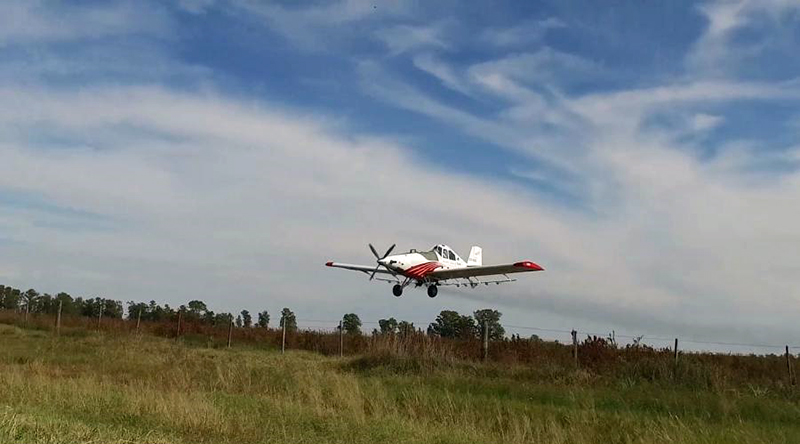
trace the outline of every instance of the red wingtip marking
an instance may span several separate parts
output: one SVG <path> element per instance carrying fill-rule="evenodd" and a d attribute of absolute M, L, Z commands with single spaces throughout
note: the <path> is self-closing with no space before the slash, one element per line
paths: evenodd
<path fill-rule="evenodd" d="M 334 264 L 332 263 L 334 262 L 330 261 L 325 264 L 325 265 L 329 267 L 330 267 Z"/>
<path fill-rule="evenodd" d="M 530 261 L 521 261 L 523 262 L 518 262 L 514 264 L 514 266 L 519 267 L 526 268 L 537 271 L 543 271 L 544 269 L 540 266 L 537 264 Z"/>

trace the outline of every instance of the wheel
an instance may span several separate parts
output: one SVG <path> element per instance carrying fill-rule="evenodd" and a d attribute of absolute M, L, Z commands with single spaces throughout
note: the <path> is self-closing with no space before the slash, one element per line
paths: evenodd
<path fill-rule="evenodd" d="M 393 286 L 393 292 L 394 296 L 399 297 L 401 296 L 403 291 L 403 287 L 401 285 L 397 284 Z"/>
<path fill-rule="evenodd" d="M 427 289 L 427 293 L 430 298 L 433 298 L 437 296 L 438 292 L 438 286 L 434 285 L 429 285 Z"/>

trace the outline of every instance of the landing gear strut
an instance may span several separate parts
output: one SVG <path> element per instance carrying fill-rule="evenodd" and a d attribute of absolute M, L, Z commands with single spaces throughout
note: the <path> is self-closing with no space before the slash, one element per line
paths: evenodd
<path fill-rule="evenodd" d="M 437 296 L 438 292 L 438 286 L 432 284 L 427 287 L 427 293 L 430 298 L 434 298 Z"/>
<path fill-rule="evenodd" d="M 403 291 L 403 286 L 399 284 L 397 284 L 393 286 L 392 293 L 393 291 L 394 296 L 399 297 L 402 295 Z"/>

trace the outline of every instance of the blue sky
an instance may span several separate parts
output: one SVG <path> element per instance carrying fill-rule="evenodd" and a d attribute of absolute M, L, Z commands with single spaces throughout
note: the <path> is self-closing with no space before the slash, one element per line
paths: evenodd
<path fill-rule="evenodd" d="M 175 305 L 200 297 L 217 310 L 293 308 L 301 319 L 328 319 L 355 310 L 366 322 L 389 316 L 429 322 L 442 308 L 470 311 L 488 306 L 500 308 L 509 324 L 664 336 L 678 333 L 713 340 L 783 343 L 797 336 L 800 203 L 800 115 L 799 2 L 791 0 L 596 4 L 592 2 L 368 2 L 357 0 L 300 3 L 235 0 L 189 0 L 174 2 L 2 2 L 0 16 L 0 283 L 128 300 L 158 299 Z M 464 255 L 472 244 L 482 245 L 487 262 L 534 259 L 548 270 L 511 285 L 473 291 L 444 291 L 435 301 L 412 291 L 398 301 L 386 287 L 318 266 L 329 259 L 369 263 L 367 242 L 406 249 L 446 242 Z"/>

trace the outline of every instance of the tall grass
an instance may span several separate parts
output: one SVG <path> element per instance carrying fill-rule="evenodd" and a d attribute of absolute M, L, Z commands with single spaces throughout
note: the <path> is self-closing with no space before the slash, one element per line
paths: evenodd
<path fill-rule="evenodd" d="M 790 382 L 784 355 L 739 355 L 714 353 L 682 352 L 676 366 L 672 350 L 638 346 L 619 347 L 599 338 L 589 338 L 578 345 L 579 367 L 594 383 L 617 383 L 624 381 L 639 380 L 704 389 L 725 390 L 752 386 L 775 392 L 796 393 Z M 482 343 L 478 340 L 452 340 L 428 336 L 418 330 L 404 334 L 382 335 L 344 335 L 344 353 L 371 362 L 392 362 L 396 365 L 415 367 L 464 361 L 479 362 L 482 358 Z M 514 340 L 492 341 L 489 348 L 489 361 L 503 366 L 522 366 L 562 375 L 575 368 L 572 347 L 550 341 Z M 100 331 L 107 335 L 126 337 L 136 333 L 136 321 L 105 318 L 99 324 L 97 319 L 74 316 L 63 316 L 61 335 L 78 336 Z M 328 356 L 339 355 L 340 338 L 338 333 L 308 330 L 288 331 L 286 338 L 286 349 L 311 351 Z M 229 326 L 212 326 L 184 321 L 181 325 L 181 340 L 188 345 L 221 349 L 227 345 Z M 282 336 L 281 329 L 249 328 L 232 328 L 232 344 L 260 349 L 277 350 L 281 348 Z M 55 316 L 42 314 L 31 314 L 25 322 L 23 313 L 0 310 L 0 322 L 50 332 L 55 330 Z M 175 339 L 177 332 L 177 322 L 142 322 L 137 333 Z M 797 362 L 793 358 L 790 364 L 796 374 Z"/>
<path fill-rule="evenodd" d="M 128 335 L 73 329 L 57 338 L 47 331 L 0 324 L 0 442 L 114 442 L 147 443 L 220 442 L 423 442 L 670 443 L 765 443 L 800 442 L 800 404 L 790 390 L 775 390 L 773 386 L 739 385 L 721 377 L 723 385 L 694 388 L 645 377 L 648 371 L 613 376 L 563 366 L 558 362 L 536 365 L 500 362 L 483 363 L 459 358 L 457 347 L 428 339 L 415 341 L 391 338 L 366 342 L 367 354 L 340 359 L 302 351 L 279 352 L 246 346 L 230 349 L 210 348 L 150 335 Z"/>
<path fill-rule="evenodd" d="M 724 379 L 726 386 L 694 388 L 646 378 L 647 371 L 615 376 L 562 366 L 559 362 L 537 365 L 501 362 L 482 363 L 458 357 L 458 344 L 439 344 L 429 339 L 405 342 L 400 338 L 366 340 L 367 354 L 342 359 L 304 351 L 279 352 L 247 345 L 229 349 L 208 347 L 149 335 L 108 334 L 73 327 L 58 338 L 47 331 L 0 325 L 0 442 L 192 443 L 197 442 L 423 442 L 672 443 L 800 443 L 800 404 L 790 391 L 755 385 L 738 385 Z"/>

